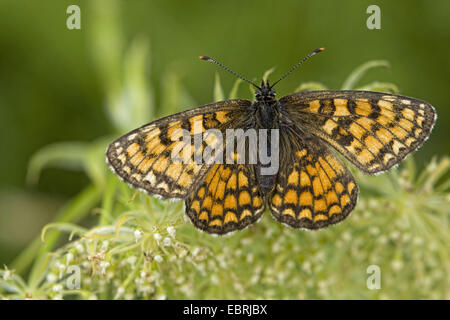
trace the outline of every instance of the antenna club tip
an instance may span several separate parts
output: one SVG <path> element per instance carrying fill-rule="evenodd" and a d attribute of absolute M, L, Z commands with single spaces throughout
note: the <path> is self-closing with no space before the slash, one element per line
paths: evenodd
<path fill-rule="evenodd" d="M 321 47 L 316 50 L 320 51 L 324 51 L 326 49 L 323 47 Z"/>
<path fill-rule="evenodd" d="M 199 56 L 199 59 L 204 60 L 210 60 L 211 58 L 207 56 Z"/>

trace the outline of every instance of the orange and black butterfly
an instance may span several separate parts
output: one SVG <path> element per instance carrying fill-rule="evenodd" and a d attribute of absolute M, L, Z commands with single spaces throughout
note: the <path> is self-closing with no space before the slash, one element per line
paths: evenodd
<path fill-rule="evenodd" d="M 436 119 L 435 109 L 428 103 L 414 98 L 384 93 L 352 90 L 344 91 L 316 91 L 295 93 L 276 100 L 273 87 L 311 56 L 324 49 L 315 50 L 272 85 L 265 81 L 259 86 L 235 73 L 209 57 L 199 57 L 216 64 L 256 87 L 255 101 L 236 99 L 223 101 L 202 106 L 154 121 L 128 133 L 111 143 L 107 151 L 107 159 L 114 172 L 127 183 L 138 189 L 167 198 L 179 198 L 185 201 L 186 213 L 197 228 L 215 234 L 223 234 L 244 228 L 257 221 L 263 214 L 267 205 L 275 219 L 294 228 L 318 229 L 337 223 L 346 218 L 356 205 L 358 193 L 358 187 L 352 175 L 335 154 L 335 150 L 365 173 L 374 174 L 391 168 L 420 146 L 429 135 Z M 261 175 L 260 170 L 264 165 L 259 159 L 256 163 L 200 162 L 193 160 L 194 154 L 203 151 L 210 145 L 216 143 L 223 151 L 228 143 L 248 147 L 245 137 L 238 141 L 220 141 L 203 137 L 202 143 L 188 153 L 182 153 L 188 142 L 181 142 L 180 137 L 186 132 L 194 138 L 212 129 L 224 134 L 231 129 L 276 129 L 279 133 L 278 147 L 279 157 L 279 167 L 276 173 L 269 175 Z M 173 154 L 179 155 L 184 161 L 173 161 Z"/>

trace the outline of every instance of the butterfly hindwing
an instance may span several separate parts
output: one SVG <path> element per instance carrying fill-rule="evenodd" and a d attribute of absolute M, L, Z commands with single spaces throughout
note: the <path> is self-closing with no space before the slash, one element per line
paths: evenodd
<path fill-rule="evenodd" d="M 365 91 L 315 91 L 293 94 L 280 99 L 281 106 L 286 109 L 293 122 L 299 124 L 303 129 L 327 142 L 365 173 L 375 173 L 387 170 L 397 164 L 409 154 L 420 146 L 429 135 L 435 121 L 436 114 L 434 108 L 426 102 L 412 98 L 384 93 Z"/>
<path fill-rule="evenodd" d="M 287 138 L 281 140 L 280 151 L 288 155 L 281 164 L 274 189 L 268 200 L 273 216 L 279 221 L 296 228 L 318 229 L 341 221 L 346 218 L 353 209 L 357 202 L 358 188 L 350 172 L 330 151 L 319 139 L 311 136 L 301 137 L 286 130 L 282 135 Z"/>
<path fill-rule="evenodd" d="M 215 164 L 206 175 L 204 180 L 195 192 L 186 199 L 185 205 L 187 214 L 196 227 L 209 233 L 222 234 L 242 229 L 258 220 L 264 211 L 265 207 L 265 202 L 258 185 L 255 172 L 255 166 L 251 165 L 233 164 Z"/>
<path fill-rule="evenodd" d="M 197 150 L 194 146 L 195 135 L 200 135 L 209 129 L 223 130 L 237 126 L 246 116 L 246 111 L 251 103 L 246 100 L 235 99 L 203 106 L 163 118 L 150 123 L 130 132 L 110 144 L 107 151 L 107 160 L 110 166 L 117 175 L 132 186 L 153 194 L 157 194 L 169 198 L 184 198 L 194 191 L 213 164 L 195 160 L 194 152 L 202 153 L 204 149 L 214 139 L 201 139 L 201 144 Z M 190 145 L 182 139 L 185 133 L 189 136 L 191 145 L 187 153 L 185 147 Z"/>

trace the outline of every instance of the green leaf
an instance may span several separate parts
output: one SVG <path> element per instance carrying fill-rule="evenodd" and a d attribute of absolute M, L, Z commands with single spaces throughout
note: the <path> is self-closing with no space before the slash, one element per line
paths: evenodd
<path fill-rule="evenodd" d="M 149 60 L 149 47 L 147 41 L 141 37 L 137 37 L 132 43 L 130 48 L 125 55 L 124 64 L 124 91 L 126 92 L 127 108 L 126 112 L 129 118 L 125 129 L 131 130 L 150 121 L 154 115 L 153 92 L 148 82 L 148 76 L 146 72 L 148 68 L 147 60 Z"/>
<path fill-rule="evenodd" d="M 41 235 L 41 241 L 45 243 L 45 235 L 48 229 L 55 229 L 59 231 L 69 232 L 71 233 L 69 238 L 69 242 L 71 240 L 73 235 L 76 234 L 80 236 L 82 236 L 86 231 L 87 233 L 87 229 L 83 228 L 71 223 L 63 222 L 53 222 L 55 223 L 50 223 L 45 226 L 42 230 Z"/>
<path fill-rule="evenodd" d="M 294 92 L 311 91 L 323 90 L 327 90 L 327 88 L 324 84 L 317 82 L 307 82 L 301 84 L 296 88 Z"/>
<path fill-rule="evenodd" d="M 26 181 L 30 184 L 34 184 L 38 181 L 41 171 L 45 168 L 50 166 L 76 170 L 83 170 L 84 166 L 84 158 L 88 149 L 88 144 L 81 142 L 67 142 L 63 143 L 57 143 L 45 146 L 36 152 L 32 157 L 28 165 Z"/>
<path fill-rule="evenodd" d="M 46 243 L 42 244 L 39 238 L 35 239 L 14 261 L 12 265 L 15 270 L 20 273 L 26 270 L 32 261 L 36 258 L 35 262 L 30 273 L 30 280 L 29 282 L 31 287 L 36 287 L 45 270 L 45 265 L 46 253 L 51 250 L 59 239 L 60 232 L 57 230 L 52 230 L 48 232 Z M 79 221 L 87 215 L 90 211 L 98 202 L 100 198 L 100 190 L 92 185 L 86 188 L 73 199 L 60 211 L 55 219 L 55 222 L 70 222 L 74 223 Z"/>
<path fill-rule="evenodd" d="M 236 99 L 237 97 L 238 90 L 240 85 L 243 81 L 242 80 L 238 78 L 234 83 L 229 95 L 229 99 Z"/>
<path fill-rule="evenodd" d="M 270 74 L 272 74 L 275 70 L 277 68 L 273 67 L 268 70 L 264 72 L 262 79 L 265 81 L 267 81 L 268 78 Z"/>
<path fill-rule="evenodd" d="M 158 116 L 168 115 L 179 112 L 185 108 L 195 106 L 196 104 L 192 97 L 188 93 L 184 87 L 181 83 L 181 78 L 179 69 L 175 65 L 171 65 L 164 74 L 162 81 L 162 88 L 161 107 L 158 111 Z"/>
<path fill-rule="evenodd" d="M 219 74 L 217 72 L 215 75 L 214 95 L 214 100 L 215 102 L 222 101 L 226 98 L 224 98 L 224 93 L 221 85 L 220 78 Z"/>
<path fill-rule="evenodd" d="M 385 60 L 374 60 L 366 62 L 358 67 L 353 71 L 350 74 L 344 82 L 341 89 L 344 90 L 350 90 L 354 88 L 357 83 L 370 69 L 380 67 L 389 67 L 389 62 Z"/>
<path fill-rule="evenodd" d="M 381 82 L 375 81 L 373 82 L 365 85 L 358 88 L 356 89 L 359 90 L 375 91 L 380 92 L 393 93 L 397 94 L 399 93 L 399 89 L 398 88 L 395 84 L 386 82 Z"/>

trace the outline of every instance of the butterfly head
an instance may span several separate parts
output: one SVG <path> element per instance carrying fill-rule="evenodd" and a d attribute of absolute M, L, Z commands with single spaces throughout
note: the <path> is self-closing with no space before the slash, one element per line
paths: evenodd
<path fill-rule="evenodd" d="M 270 86 L 269 82 L 267 81 L 262 80 L 261 85 L 260 87 L 257 87 L 255 94 L 255 99 L 258 101 L 262 101 L 266 102 L 275 100 L 276 93 L 274 89 Z"/>

